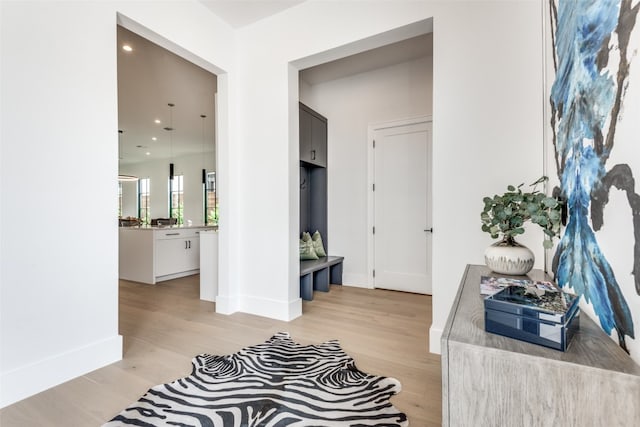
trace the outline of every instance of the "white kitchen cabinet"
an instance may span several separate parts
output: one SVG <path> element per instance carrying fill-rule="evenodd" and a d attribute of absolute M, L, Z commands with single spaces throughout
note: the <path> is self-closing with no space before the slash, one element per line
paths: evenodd
<path fill-rule="evenodd" d="M 152 229 L 127 227 L 119 227 L 119 278 L 144 283 L 155 284 L 154 249 L 154 233 Z"/>
<path fill-rule="evenodd" d="M 189 229 L 183 230 L 169 230 L 161 232 L 159 231 L 155 232 L 155 273 L 156 281 L 160 281 L 192 274 L 197 274 L 199 269 L 199 230 Z"/>
<path fill-rule="evenodd" d="M 146 227 L 121 227 L 119 233 L 119 277 L 122 279 L 152 284 L 162 281 L 200 273 L 200 248 L 199 235 L 201 231 L 214 229 L 211 227 L 172 227 L 168 228 Z"/>

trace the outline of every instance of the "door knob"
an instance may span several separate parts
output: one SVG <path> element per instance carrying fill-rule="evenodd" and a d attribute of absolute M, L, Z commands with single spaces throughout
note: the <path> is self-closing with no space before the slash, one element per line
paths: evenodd
<path fill-rule="evenodd" d="M 434 233 L 433 232 L 433 228 L 428 228 L 430 229 L 425 229 L 424 232 Z"/>

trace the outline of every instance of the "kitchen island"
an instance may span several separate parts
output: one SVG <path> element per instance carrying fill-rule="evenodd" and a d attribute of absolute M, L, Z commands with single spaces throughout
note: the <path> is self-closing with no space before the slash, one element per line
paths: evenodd
<path fill-rule="evenodd" d="M 143 283 L 152 284 L 163 281 L 200 273 L 200 249 L 199 234 L 203 231 L 217 230 L 216 226 L 169 226 L 165 227 L 151 226 L 143 226 L 139 227 L 119 227 L 119 278 Z"/>

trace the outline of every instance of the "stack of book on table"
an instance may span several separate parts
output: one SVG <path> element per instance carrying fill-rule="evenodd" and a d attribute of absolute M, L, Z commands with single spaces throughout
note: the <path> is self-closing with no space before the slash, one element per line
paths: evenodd
<path fill-rule="evenodd" d="M 481 282 L 481 293 L 488 296 L 484 299 L 485 315 L 485 331 L 548 347 L 558 350 L 566 351 L 574 334 L 579 328 L 579 297 L 562 291 L 553 282 L 535 281 L 524 279 L 503 278 L 483 276 Z"/>

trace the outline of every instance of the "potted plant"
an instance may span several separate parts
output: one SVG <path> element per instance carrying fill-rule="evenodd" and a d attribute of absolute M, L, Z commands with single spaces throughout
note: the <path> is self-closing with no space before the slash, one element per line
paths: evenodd
<path fill-rule="evenodd" d="M 546 235 L 542 245 L 547 249 L 553 246 L 553 239 L 560 231 L 562 212 L 562 202 L 554 197 L 550 197 L 537 190 L 538 185 L 547 181 L 548 177 L 544 176 L 530 185 L 532 192 L 522 192 L 523 183 L 516 187 L 509 185 L 506 192 L 502 195 L 496 195 L 492 197 L 483 197 L 484 208 L 481 214 L 482 231 L 489 233 L 492 238 L 503 238 L 498 242 L 493 244 L 485 251 L 485 262 L 489 268 L 498 273 L 516 275 L 527 274 L 532 268 L 535 260 L 534 255 L 529 249 L 515 241 L 515 237 L 525 232 L 524 225 L 527 221 L 538 224 Z"/>

